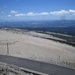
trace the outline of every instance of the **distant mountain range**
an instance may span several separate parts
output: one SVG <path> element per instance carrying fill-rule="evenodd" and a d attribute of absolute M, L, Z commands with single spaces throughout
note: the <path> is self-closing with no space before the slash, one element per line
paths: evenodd
<path fill-rule="evenodd" d="M 30 30 L 43 31 L 49 31 L 53 32 L 62 33 L 66 34 L 73 35 L 75 36 L 75 20 L 55 20 L 53 21 L 49 20 L 51 21 L 47 20 L 45 21 L 27 21 L 13 22 L 0 22 L 0 28 L 15 28 L 26 29 Z"/>

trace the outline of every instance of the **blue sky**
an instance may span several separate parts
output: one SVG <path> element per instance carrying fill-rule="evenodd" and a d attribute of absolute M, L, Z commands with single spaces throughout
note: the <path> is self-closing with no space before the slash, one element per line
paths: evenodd
<path fill-rule="evenodd" d="M 75 0 L 0 0 L 0 21 L 19 21 L 24 20 L 22 21 L 27 20 L 55 20 L 66 19 L 70 19 L 75 20 Z"/>

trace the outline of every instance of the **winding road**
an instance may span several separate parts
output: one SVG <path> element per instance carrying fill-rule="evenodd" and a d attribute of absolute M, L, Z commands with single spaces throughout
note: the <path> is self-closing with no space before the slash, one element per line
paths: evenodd
<path fill-rule="evenodd" d="M 75 70 L 63 67 L 55 65 L 42 62 L 32 60 L 28 59 L 15 57 L 11 56 L 4 55 L 0 55 L 0 62 L 5 62 L 5 63 L 17 65 L 17 66 L 29 69 L 37 71 L 44 73 L 46 73 L 50 75 L 75 75 Z"/>

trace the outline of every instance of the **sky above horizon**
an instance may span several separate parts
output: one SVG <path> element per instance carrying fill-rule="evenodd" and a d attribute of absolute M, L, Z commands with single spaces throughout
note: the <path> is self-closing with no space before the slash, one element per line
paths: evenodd
<path fill-rule="evenodd" d="M 60 20 L 64 19 L 71 20 L 75 20 L 75 0 L 0 0 L 0 21 L 18 21 L 33 20 Z"/>

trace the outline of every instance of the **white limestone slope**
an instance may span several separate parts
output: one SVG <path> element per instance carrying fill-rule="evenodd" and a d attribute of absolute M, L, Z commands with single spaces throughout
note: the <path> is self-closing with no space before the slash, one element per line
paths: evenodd
<path fill-rule="evenodd" d="M 75 47 L 70 46 L 66 44 L 64 44 L 50 40 L 44 39 L 37 37 L 33 37 L 33 35 L 38 36 L 51 37 L 53 36 L 50 36 L 43 34 L 30 31 L 32 32 L 24 32 L 24 34 L 23 34 L 20 32 L 16 33 L 14 30 L 14 32 L 10 30 L 11 31 L 1 30 L 0 31 L 0 54 L 7 54 L 7 44 L 8 42 L 9 50 L 9 55 L 20 57 L 32 59 L 46 62 L 57 61 L 57 62 L 62 61 L 70 61 L 74 62 L 75 60 Z"/>

